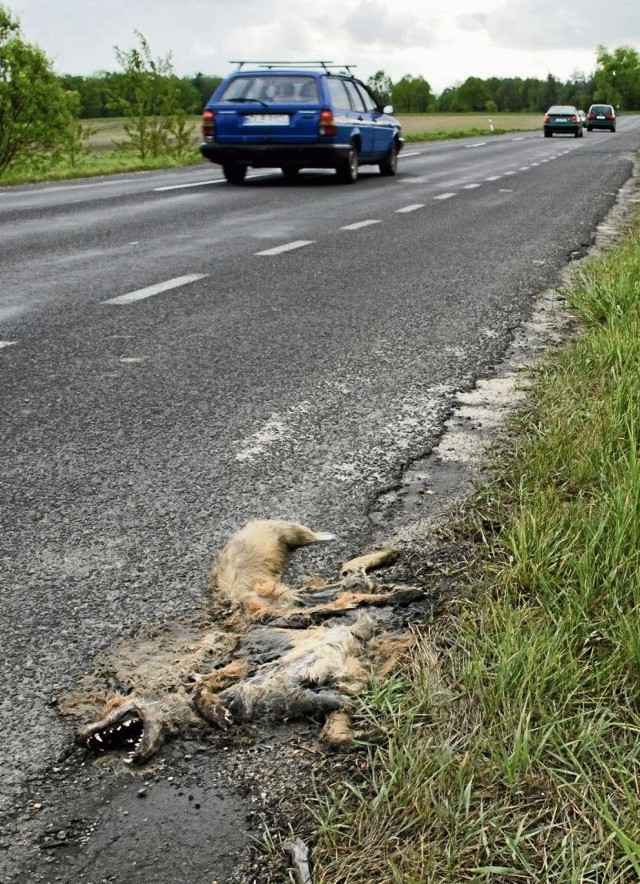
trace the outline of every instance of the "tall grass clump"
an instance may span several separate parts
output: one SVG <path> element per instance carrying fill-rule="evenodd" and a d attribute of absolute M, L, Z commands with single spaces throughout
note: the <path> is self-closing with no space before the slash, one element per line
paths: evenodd
<path fill-rule="evenodd" d="M 368 751 L 367 775 L 317 801 L 316 884 L 470 882 L 506 882 L 624 884 L 640 880 L 640 225 L 635 221 L 629 239 L 583 269 L 567 297 L 581 320 L 580 334 L 536 373 L 527 406 L 519 413 L 499 459 L 496 478 L 469 503 L 461 529 L 475 537 L 481 576 L 463 589 L 452 613 L 421 639 L 422 652 L 398 678 L 391 710 L 375 693 L 362 712 L 384 737 Z"/>

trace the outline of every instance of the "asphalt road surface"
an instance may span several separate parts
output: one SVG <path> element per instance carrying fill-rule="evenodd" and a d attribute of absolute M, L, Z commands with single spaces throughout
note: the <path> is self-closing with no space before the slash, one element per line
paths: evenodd
<path fill-rule="evenodd" d="M 114 819 L 141 816 L 140 780 L 127 780 L 73 748 L 73 723 L 58 714 L 51 700 L 89 670 L 93 655 L 147 621 L 169 620 L 196 610 L 206 596 L 207 574 L 216 551 L 231 532 L 252 518 L 290 518 L 339 536 L 330 549 L 307 551 L 300 567 L 325 569 L 390 537 L 407 513 L 372 519 L 381 495 L 400 482 L 408 466 L 432 450 L 459 395 L 493 373 L 538 294 L 555 283 L 569 261 L 584 254 L 629 176 L 640 139 L 640 117 L 621 117 L 617 132 L 544 139 L 541 132 L 406 146 L 394 179 L 365 166 L 355 186 L 337 185 L 332 173 L 304 173 L 293 183 L 271 169 L 251 172 L 242 188 L 225 183 L 215 165 L 51 185 L 0 189 L 1 590 L 0 757 L 0 881 L 150 881 L 230 881 L 239 860 L 229 845 L 247 843 L 246 806 L 233 793 L 179 790 L 165 767 L 143 809 L 156 824 L 153 838 L 115 829 Z M 208 763 L 182 747 L 183 781 Z M 193 807 L 217 821 L 193 842 Z M 208 830 L 206 869 L 195 861 Z M 178 845 L 167 862 L 164 845 L 178 831 Z"/>

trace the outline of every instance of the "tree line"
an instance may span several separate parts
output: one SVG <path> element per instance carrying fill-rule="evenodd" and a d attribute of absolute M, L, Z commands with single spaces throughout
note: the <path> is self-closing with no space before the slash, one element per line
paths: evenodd
<path fill-rule="evenodd" d="M 62 157 L 73 167 L 84 150 L 91 128 L 84 121 L 108 117 L 123 117 L 125 137 L 115 148 L 133 152 L 142 159 L 172 153 L 179 156 L 192 147 L 193 127 L 189 117 L 200 112 L 222 77 L 198 73 L 192 77 L 176 77 L 171 56 L 154 57 L 144 35 L 135 31 L 136 44 L 130 49 L 113 48 L 120 70 L 87 76 L 57 75 L 43 50 L 25 40 L 18 18 L 0 4 L 0 176 L 10 167 L 42 165 Z M 611 52 L 599 46 L 596 70 L 589 76 L 577 73 L 565 83 L 549 74 L 545 80 L 514 78 L 470 78 L 435 95 L 425 77 L 407 74 L 395 83 L 382 69 L 366 81 L 382 107 L 391 103 L 396 113 L 475 112 L 544 112 L 551 104 L 571 104 L 585 108 L 595 100 L 613 104 L 620 110 L 640 110 L 640 53 L 629 47 L 620 47 Z"/>
<path fill-rule="evenodd" d="M 640 111 L 640 53 L 629 47 L 620 47 L 610 52 L 602 45 L 597 51 L 597 67 L 589 76 L 577 70 L 568 81 L 563 82 L 550 74 L 543 80 L 532 78 L 487 78 L 469 77 L 462 83 L 444 89 L 439 95 L 435 95 L 425 77 L 407 74 L 395 83 L 381 70 L 368 79 L 368 84 L 381 104 L 392 104 L 396 113 L 425 113 L 506 112 L 543 113 L 553 104 L 564 104 L 586 109 L 593 102 L 604 102 L 612 104 L 619 110 Z"/>
<path fill-rule="evenodd" d="M 619 110 L 640 110 L 640 54 L 631 48 L 622 47 L 610 52 L 601 47 L 597 57 L 597 69 L 588 76 L 577 71 L 565 82 L 550 74 L 544 79 L 512 77 L 508 78 L 493 77 L 485 79 L 470 76 L 462 83 L 446 88 L 437 96 L 424 76 L 407 74 L 395 83 L 382 69 L 368 79 L 367 83 L 381 105 L 392 104 L 396 113 L 459 113 L 472 112 L 505 113 L 511 112 L 544 113 L 552 104 L 567 104 L 586 109 L 595 100 L 614 104 Z M 99 72 L 90 76 L 63 75 L 59 79 L 63 89 L 78 94 L 80 119 L 95 119 L 121 115 L 121 101 L 130 87 L 126 72 Z M 169 72 L 177 106 L 188 114 L 199 114 L 223 77 L 198 72 L 195 76 L 179 78 Z"/>

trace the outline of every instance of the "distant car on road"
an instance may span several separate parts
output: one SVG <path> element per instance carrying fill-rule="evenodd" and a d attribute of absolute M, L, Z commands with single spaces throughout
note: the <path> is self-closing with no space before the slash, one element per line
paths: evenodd
<path fill-rule="evenodd" d="M 579 116 L 583 126 L 583 128 L 586 127 L 587 123 L 587 115 L 585 111 L 581 109 L 578 109 L 578 116 Z"/>
<path fill-rule="evenodd" d="M 241 185 L 249 167 L 281 168 L 285 176 L 293 178 L 304 168 L 334 168 L 341 183 L 355 183 L 360 165 L 377 165 L 382 175 L 396 175 L 398 154 L 404 143 L 400 122 L 392 116 L 392 106 L 381 107 L 365 85 L 352 74 L 349 66 L 337 66 L 329 62 L 235 62 L 239 67 L 223 81 L 207 103 L 203 113 L 200 153 L 212 162 L 220 164 L 228 182 Z"/>
<path fill-rule="evenodd" d="M 587 114 L 587 131 L 591 131 L 594 129 L 606 129 L 612 132 L 616 132 L 616 114 L 613 106 L 609 104 L 592 104 Z"/>
<path fill-rule="evenodd" d="M 543 125 L 544 137 L 552 137 L 553 134 L 572 134 L 576 137 L 583 137 L 583 126 L 576 107 L 567 105 L 555 105 L 550 107 L 545 116 Z"/>

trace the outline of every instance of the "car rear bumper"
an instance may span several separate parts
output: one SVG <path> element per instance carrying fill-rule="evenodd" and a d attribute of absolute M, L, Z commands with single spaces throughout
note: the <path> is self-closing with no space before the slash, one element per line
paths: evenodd
<path fill-rule="evenodd" d="M 265 167 L 276 168 L 288 165 L 295 165 L 308 168 L 330 168 L 348 160 L 351 144 L 335 144 L 281 145 L 277 144 L 225 145 L 204 142 L 200 144 L 200 151 L 203 157 L 215 163 L 222 165 L 233 163 L 255 167 Z"/>
<path fill-rule="evenodd" d="M 565 125 L 544 125 L 544 131 L 549 133 L 558 134 L 570 134 L 574 135 L 582 131 L 583 127 L 582 123 L 575 123 L 577 124 Z"/>

